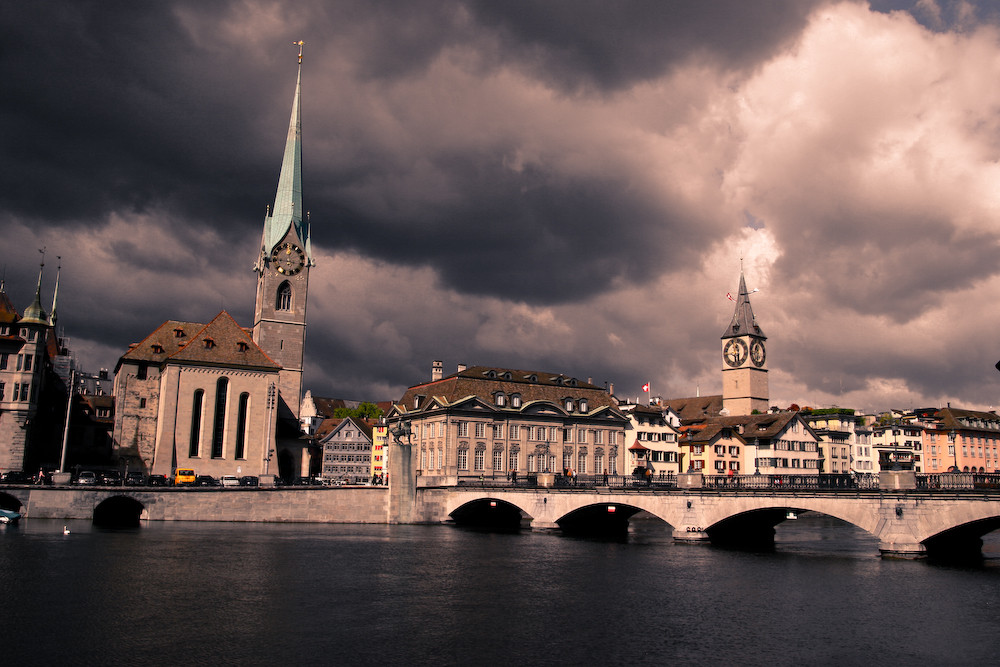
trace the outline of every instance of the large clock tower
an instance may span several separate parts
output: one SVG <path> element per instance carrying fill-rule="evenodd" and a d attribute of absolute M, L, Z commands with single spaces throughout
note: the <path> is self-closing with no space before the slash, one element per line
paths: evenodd
<path fill-rule="evenodd" d="M 769 408 L 769 394 L 765 343 L 766 339 L 753 314 L 744 277 L 741 270 L 738 296 L 732 321 L 722 337 L 723 372 L 723 408 L 732 416 L 767 412 Z"/>
<path fill-rule="evenodd" d="M 301 399 L 309 270 L 314 264 L 311 248 L 310 225 L 302 204 L 301 133 L 300 109 L 302 45 L 299 41 L 299 67 L 285 149 L 274 204 L 265 217 L 260 252 L 253 270 L 258 274 L 252 338 L 280 366 L 278 397 L 297 418 Z"/>

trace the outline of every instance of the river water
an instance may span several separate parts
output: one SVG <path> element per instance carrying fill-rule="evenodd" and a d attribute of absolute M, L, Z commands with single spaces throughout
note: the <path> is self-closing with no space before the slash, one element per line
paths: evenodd
<path fill-rule="evenodd" d="M 753 553 L 674 543 L 663 524 L 636 521 L 626 539 L 617 541 L 573 538 L 550 532 L 486 533 L 449 526 L 403 526 L 149 522 L 137 529 L 107 530 L 83 521 L 68 522 L 36 519 L 0 529 L 0 590 L 4 632 L 0 657 L 6 665 L 265 664 L 431 665 L 910 665 L 1000 665 L 1000 538 L 987 536 L 982 563 L 960 566 L 879 559 L 876 542 L 849 524 L 809 514 L 779 525 L 774 551 Z"/>

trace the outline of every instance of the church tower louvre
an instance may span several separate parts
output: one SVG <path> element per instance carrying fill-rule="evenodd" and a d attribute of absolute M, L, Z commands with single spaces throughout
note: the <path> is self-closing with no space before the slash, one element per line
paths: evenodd
<path fill-rule="evenodd" d="M 769 408 L 769 393 L 765 345 L 766 337 L 757 322 L 753 313 L 744 276 L 741 270 L 738 294 L 733 317 L 722 338 L 723 409 L 733 416 L 767 412 Z"/>
<path fill-rule="evenodd" d="M 298 72 L 288 131 L 274 204 L 265 215 L 260 251 L 254 269 L 257 279 L 252 339 L 275 361 L 282 366 L 279 376 L 279 399 L 297 418 L 301 399 L 309 271 L 315 264 L 311 249 L 310 223 L 302 205 L 301 116 L 300 111 L 302 42 L 296 42 L 299 47 Z"/>

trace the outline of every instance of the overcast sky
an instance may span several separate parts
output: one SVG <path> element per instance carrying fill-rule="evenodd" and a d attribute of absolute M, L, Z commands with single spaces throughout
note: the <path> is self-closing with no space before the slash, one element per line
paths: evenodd
<path fill-rule="evenodd" d="M 614 383 L 617 395 L 637 397 L 644 382 L 663 397 L 721 393 L 721 346 L 742 264 L 757 319 L 768 338 L 771 403 L 873 410 L 952 405 L 982 410 L 1000 405 L 1000 171 L 1000 19 L 995 3 L 942 0 L 558 1 L 488 0 L 137 2 L 75 1 L 0 3 L 0 235 L 7 293 L 22 311 L 33 298 L 41 246 L 47 249 L 43 297 L 50 300 L 57 259 L 61 255 L 60 325 L 85 369 L 113 368 L 119 356 L 167 318 L 207 322 L 223 308 L 249 326 L 255 290 L 254 264 L 266 207 L 273 201 L 295 81 L 297 39 L 306 40 L 303 72 L 304 202 L 311 214 L 316 265 L 311 274 L 305 386 L 317 395 L 374 400 L 398 399 L 406 387 L 428 379 L 432 360 L 531 369 Z"/>

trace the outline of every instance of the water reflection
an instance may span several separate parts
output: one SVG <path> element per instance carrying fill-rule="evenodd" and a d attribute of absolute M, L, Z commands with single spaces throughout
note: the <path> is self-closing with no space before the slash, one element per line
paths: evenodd
<path fill-rule="evenodd" d="M 0 597 L 17 622 L 3 649 L 7 664 L 270 663 L 431 664 L 749 664 L 909 662 L 991 664 L 1000 659 L 993 637 L 1000 584 L 996 538 L 987 539 L 985 563 L 978 567 L 940 567 L 925 563 L 881 561 L 874 539 L 850 525 L 828 517 L 808 513 L 778 525 L 772 553 L 749 553 L 673 543 L 670 526 L 658 521 L 635 521 L 623 541 L 565 538 L 556 532 L 495 534 L 441 526 L 375 526 L 283 524 L 144 523 L 141 529 L 101 530 L 84 521 L 68 522 L 71 535 L 62 535 L 63 521 L 30 520 L 0 533 Z"/>

